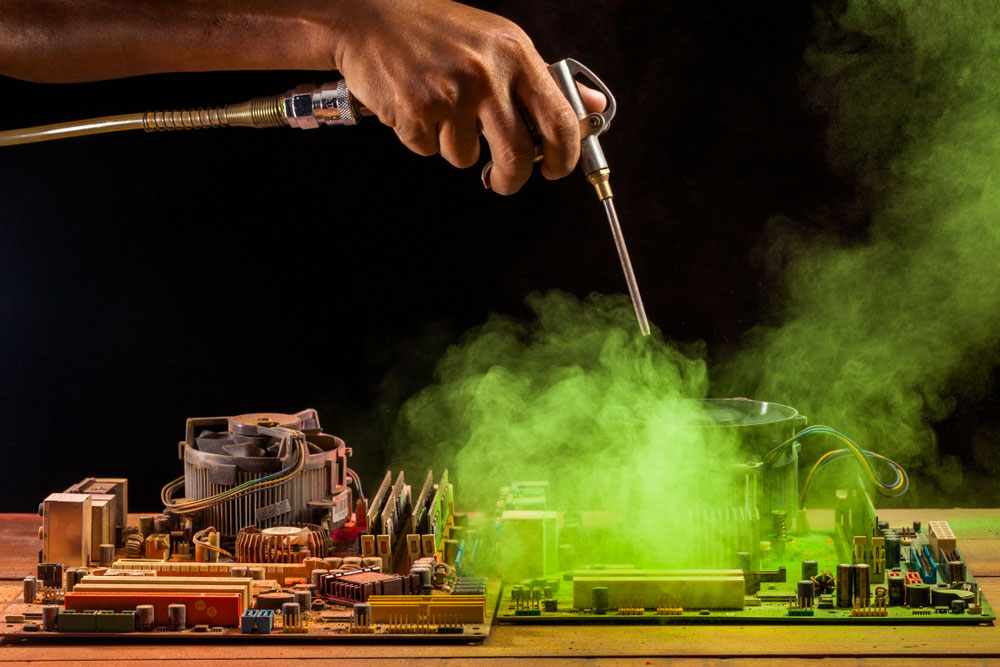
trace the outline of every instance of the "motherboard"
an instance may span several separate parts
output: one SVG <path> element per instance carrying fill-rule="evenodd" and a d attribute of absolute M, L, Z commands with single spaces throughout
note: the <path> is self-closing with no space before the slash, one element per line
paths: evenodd
<path fill-rule="evenodd" d="M 950 525 L 929 515 L 896 526 L 879 519 L 870 490 L 905 491 L 907 476 L 895 462 L 856 448 L 846 436 L 826 427 L 806 427 L 791 407 L 732 399 L 705 404 L 713 427 L 745 429 L 746 461 L 717 472 L 737 494 L 661 513 L 627 505 L 589 509 L 563 507 L 548 480 L 514 481 L 500 489 L 494 507 L 461 512 L 449 471 L 427 471 L 412 485 L 403 472 L 386 472 L 370 496 L 349 464 L 354 451 L 341 439 L 322 430 L 315 410 L 189 419 L 177 452 L 184 474 L 163 485 L 159 513 L 129 513 L 127 479 L 91 477 L 42 499 L 38 567 L 24 574 L 23 593 L 5 608 L 0 636 L 30 640 L 154 637 L 163 641 L 483 642 L 494 624 L 642 624 L 701 623 L 982 624 L 995 619 Z M 827 499 L 834 510 L 821 516 L 804 507 L 810 482 L 827 461 L 855 456 L 863 472 Z M 799 439 L 817 436 L 836 437 L 848 446 L 824 455 L 799 484 Z M 876 457 L 896 476 L 885 481 L 864 464 Z M 637 539 L 637 526 L 663 526 L 649 541 Z"/>

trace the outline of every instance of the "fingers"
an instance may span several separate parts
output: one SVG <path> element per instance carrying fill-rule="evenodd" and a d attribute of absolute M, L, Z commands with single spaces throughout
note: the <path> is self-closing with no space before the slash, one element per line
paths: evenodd
<path fill-rule="evenodd" d="M 439 152 L 439 134 L 436 127 L 432 130 L 430 126 L 430 119 L 412 118 L 397 124 L 393 128 L 399 139 L 410 150 L 422 156 L 431 156 Z"/>
<path fill-rule="evenodd" d="M 593 113 L 600 113 L 607 107 L 607 97 L 601 92 L 591 88 L 581 83 L 577 82 L 584 105 L 588 112 Z"/>
<path fill-rule="evenodd" d="M 580 150 L 579 121 L 575 113 L 555 82 L 541 63 L 541 67 L 534 67 L 527 71 L 519 80 L 516 87 L 517 96 L 531 117 L 537 132 L 541 137 L 544 157 L 542 164 L 542 174 L 548 179 L 558 179 L 570 174 L 577 162 Z"/>
<path fill-rule="evenodd" d="M 521 188 L 531 175 L 534 155 L 534 147 L 528 130 L 513 104 L 499 105 L 490 103 L 480 110 L 480 119 L 483 133 L 489 145 L 493 164 L 490 180 L 491 188 L 499 194 L 512 194 Z"/>
<path fill-rule="evenodd" d="M 441 156 L 454 166 L 460 168 L 466 168 L 472 166 L 478 161 L 480 153 L 480 144 L 477 123 L 475 116 L 471 114 L 464 114 L 442 121 L 439 125 L 438 140 Z"/>

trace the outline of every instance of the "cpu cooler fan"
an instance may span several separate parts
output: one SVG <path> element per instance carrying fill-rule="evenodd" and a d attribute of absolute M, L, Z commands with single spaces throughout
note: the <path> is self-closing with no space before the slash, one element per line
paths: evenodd
<path fill-rule="evenodd" d="M 194 515 L 196 526 L 214 526 L 226 542 L 234 541 L 242 528 L 252 525 L 259 529 L 295 524 L 318 523 L 328 530 L 340 529 L 352 514 L 351 490 L 347 486 L 347 459 L 351 451 L 340 438 L 322 432 L 316 411 L 309 409 L 295 414 L 255 413 L 232 417 L 192 418 L 187 421 L 185 440 L 179 443 L 179 456 L 184 462 L 184 476 L 164 488 L 163 499 L 168 513 Z M 183 484 L 185 498 L 175 499 L 171 496 Z"/>

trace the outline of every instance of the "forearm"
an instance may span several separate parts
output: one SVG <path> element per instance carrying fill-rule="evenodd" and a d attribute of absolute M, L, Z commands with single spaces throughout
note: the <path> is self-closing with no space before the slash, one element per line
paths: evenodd
<path fill-rule="evenodd" d="M 322 3 L 297 0 L 0 0 L 0 74 L 40 82 L 77 82 L 163 72 L 264 69 L 336 69 L 337 29 L 337 8 L 342 0 L 328 0 Z"/>

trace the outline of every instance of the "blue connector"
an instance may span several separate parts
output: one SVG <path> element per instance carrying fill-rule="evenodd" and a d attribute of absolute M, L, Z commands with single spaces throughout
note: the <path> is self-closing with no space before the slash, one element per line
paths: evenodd
<path fill-rule="evenodd" d="M 271 634 L 274 624 L 274 610 L 264 609 L 255 610 L 251 609 L 243 612 L 241 619 L 241 633 L 246 634 Z"/>

